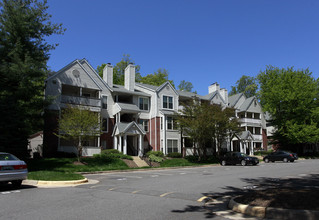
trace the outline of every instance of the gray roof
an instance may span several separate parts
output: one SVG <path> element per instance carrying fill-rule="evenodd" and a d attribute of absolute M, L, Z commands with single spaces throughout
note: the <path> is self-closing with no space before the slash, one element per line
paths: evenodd
<path fill-rule="evenodd" d="M 159 87 L 160 86 L 156 86 L 147 84 L 140 83 L 136 83 L 136 85 L 147 88 L 151 90 L 152 90 L 156 91 Z"/>
<path fill-rule="evenodd" d="M 247 110 L 255 98 L 254 95 L 253 97 L 247 98 L 244 102 L 240 107 L 239 111 L 247 111 Z"/>
<path fill-rule="evenodd" d="M 161 108 L 160 112 L 165 115 L 174 115 L 176 112 L 175 111 L 163 110 Z"/>
<path fill-rule="evenodd" d="M 254 139 L 253 136 L 250 131 L 244 131 L 240 134 L 240 139 L 242 140 L 246 140 L 250 138 L 248 137 L 252 137 L 252 139 Z"/>
<path fill-rule="evenodd" d="M 130 127 L 134 125 L 137 126 L 138 129 L 144 134 L 146 133 L 142 127 L 138 124 L 135 122 L 133 121 L 128 123 L 122 122 L 118 122 L 116 125 L 119 131 L 119 133 L 125 133 Z"/>
<path fill-rule="evenodd" d="M 113 89 L 114 92 L 128 94 L 134 95 L 147 96 L 152 96 L 148 94 L 137 90 L 132 91 L 128 90 L 122 85 L 118 85 L 114 84 L 112 89 Z"/>
<path fill-rule="evenodd" d="M 117 103 L 121 109 L 122 110 L 130 111 L 133 112 L 131 111 L 136 112 L 140 112 L 140 109 L 135 104 L 121 103 Z"/>
<path fill-rule="evenodd" d="M 228 100 L 230 107 L 234 107 L 240 98 L 243 94 L 244 93 L 239 93 L 228 97 Z"/>
<path fill-rule="evenodd" d="M 181 97 L 191 98 L 195 97 L 199 97 L 198 98 L 206 100 L 206 98 L 204 96 L 196 94 L 196 93 L 185 91 L 178 90 L 177 92 L 178 92 Z"/>

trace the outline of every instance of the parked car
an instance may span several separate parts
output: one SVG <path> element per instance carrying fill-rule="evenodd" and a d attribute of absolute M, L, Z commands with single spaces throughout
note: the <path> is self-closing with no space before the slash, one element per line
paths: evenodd
<path fill-rule="evenodd" d="M 249 156 L 243 153 L 239 152 L 227 152 L 227 153 L 223 155 L 220 159 L 220 164 L 223 166 L 230 164 L 234 165 L 239 164 L 240 164 L 243 166 L 250 164 L 255 165 L 257 165 L 259 162 L 258 158 Z"/>
<path fill-rule="evenodd" d="M 293 162 L 298 159 L 298 158 L 297 154 L 284 151 L 275 151 L 277 152 L 273 152 L 263 158 L 264 162 L 268 163 L 268 162 L 272 161 L 271 162 L 279 161 L 288 162 L 288 161 Z"/>
<path fill-rule="evenodd" d="M 26 179 L 27 177 L 28 172 L 27 168 L 27 164 L 13 155 L 9 153 L 6 153 L 0 152 L 0 182 L 5 183 L 11 182 L 13 186 L 17 187 L 21 187 L 22 181 Z"/>

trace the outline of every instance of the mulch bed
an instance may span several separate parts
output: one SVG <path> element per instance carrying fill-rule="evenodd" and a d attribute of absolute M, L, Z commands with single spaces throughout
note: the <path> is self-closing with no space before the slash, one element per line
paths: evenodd
<path fill-rule="evenodd" d="M 319 210 L 319 188 L 306 188 L 302 189 L 298 188 L 271 188 L 264 190 L 256 190 L 245 194 L 235 199 L 235 201 L 244 204 L 248 204 L 254 206 L 271 207 L 289 209 L 317 210 Z"/>

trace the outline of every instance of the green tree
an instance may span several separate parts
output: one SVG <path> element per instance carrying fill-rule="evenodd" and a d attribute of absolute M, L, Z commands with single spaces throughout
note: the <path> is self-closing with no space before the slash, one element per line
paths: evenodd
<path fill-rule="evenodd" d="M 296 147 L 301 144 L 306 143 L 319 143 L 319 137 L 318 118 L 319 108 L 318 101 L 319 97 L 318 82 L 312 77 L 312 73 L 308 69 L 304 70 L 296 70 L 292 68 L 282 69 L 276 67 L 268 66 L 265 71 L 261 72 L 257 77 L 260 85 L 259 97 L 264 110 L 269 112 L 272 118 L 272 122 L 277 130 L 275 133 L 275 137 L 283 147 Z"/>
<path fill-rule="evenodd" d="M 84 141 L 88 141 L 93 138 L 99 136 L 101 133 L 101 125 L 99 115 L 95 112 L 89 111 L 88 109 L 68 106 L 66 109 L 62 110 L 61 117 L 59 120 L 59 134 L 54 134 L 59 137 L 73 142 L 77 150 L 77 158 L 80 163 L 80 157 L 82 153 L 83 146 L 82 145 Z"/>
<path fill-rule="evenodd" d="M 131 58 L 129 54 L 124 54 L 120 62 L 119 62 L 114 66 L 113 71 L 113 83 L 116 84 L 120 85 L 124 85 L 124 75 L 126 67 L 131 63 L 135 65 L 135 66 L 136 67 L 135 71 L 136 77 L 135 75 L 136 81 L 136 82 L 140 82 L 141 80 L 141 75 L 139 71 L 140 71 L 140 65 L 136 65 L 135 64 L 135 63 Z M 102 77 L 103 79 L 103 70 L 106 65 L 107 64 L 103 64 L 100 66 L 98 66 L 96 71 L 97 71 L 101 78 Z"/>
<path fill-rule="evenodd" d="M 143 77 L 142 77 L 140 82 L 146 84 L 157 86 L 159 86 L 168 81 L 172 84 L 173 87 L 175 87 L 174 83 L 173 81 L 168 79 L 169 74 L 168 71 L 168 70 L 160 68 L 157 71 L 152 74 L 149 74 Z"/>
<path fill-rule="evenodd" d="M 227 108 L 223 109 L 221 105 L 212 105 L 208 103 L 202 102 L 195 100 L 189 102 L 184 104 L 182 109 L 177 116 L 177 120 L 180 127 L 181 132 L 192 140 L 195 145 L 194 153 L 198 155 L 200 160 L 206 157 L 207 148 L 217 147 L 219 153 L 221 151 L 221 145 L 225 142 L 227 138 L 240 131 L 239 124 L 237 120 L 234 116 L 235 110 L 232 108 Z"/>
<path fill-rule="evenodd" d="M 43 95 L 44 87 L 44 80 L 47 76 L 48 71 L 47 62 L 49 58 L 49 51 L 55 48 L 56 44 L 50 44 L 46 42 L 46 38 L 53 34 L 62 34 L 64 31 L 61 24 L 53 24 L 50 20 L 51 16 L 46 11 L 48 7 L 46 1 L 28 0 L 4 0 L 0 2 L 0 102 L 0 110 L 2 119 L 0 121 L 0 145 L 2 149 L 22 156 L 26 153 L 27 145 L 27 139 L 29 135 L 41 129 L 43 124 L 42 115 L 44 103 Z"/>
<path fill-rule="evenodd" d="M 182 80 L 178 86 L 178 89 L 182 91 L 184 91 L 191 92 L 193 88 L 193 87 L 192 83 L 184 80 Z"/>
<path fill-rule="evenodd" d="M 244 75 L 236 82 L 236 86 L 231 86 L 231 90 L 229 94 L 231 96 L 239 93 L 243 93 L 245 94 L 247 98 L 254 96 L 256 96 L 257 92 L 258 86 L 256 82 L 256 78 L 254 77 Z"/>

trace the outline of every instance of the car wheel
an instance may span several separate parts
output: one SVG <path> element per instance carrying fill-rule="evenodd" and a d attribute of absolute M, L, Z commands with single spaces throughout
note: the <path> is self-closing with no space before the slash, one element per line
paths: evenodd
<path fill-rule="evenodd" d="M 221 163 L 222 166 L 226 166 L 226 161 L 224 160 L 222 160 Z"/>
<path fill-rule="evenodd" d="M 242 166 L 245 166 L 246 165 L 246 161 L 244 160 L 242 160 L 241 163 Z"/>
<path fill-rule="evenodd" d="M 289 161 L 287 160 L 289 159 L 285 158 L 284 157 L 283 162 L 287 163 Z"/>
<path fill-rule="evenodd" d="M 20 187 L 22 183 L 22 180 L 15 180 L 17 181 L 12 181 L 12 185 L 15 187 Z"/>
<path fill-rule="evenodd" d="M 264 161 L 265 163 L 269 163 L 269 159 L 267 158 L 265 158 Z"/>

